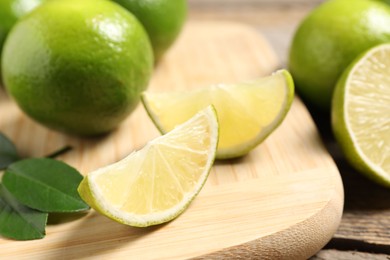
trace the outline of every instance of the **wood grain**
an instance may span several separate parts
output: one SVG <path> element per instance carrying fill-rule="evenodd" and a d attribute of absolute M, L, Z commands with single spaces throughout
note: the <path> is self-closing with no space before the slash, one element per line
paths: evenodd
<path fill-rule="evenodd" d="M 288 61 L 288 54 L 292 38 L 296 28 L 305 16 L 319 4 L 315 0 L 309 5 L 302 5 L 298 4 L 294 1 L 290 1 L 292 6 L 287 7 L 276 1 L 269 5 L 257 4 L 245 4 L 235 0 L 235 4 L 227 2 L 221 3 L 218 1 L 208 1 L 204 4 L 196 2 L 192 4 L 189 14 L 189 19 L 200 20 L 211 20 L 234 21 L 244 23 L 252 26 L 264 36 L 271 44 L 280 61 L 281 65 L 285 66 Z"/>
<path fill-rule="evenodd" d="M 283 124 L 262 144 L 245 157 L 234 160 L 216 162 L 205 186 L 186 212 L 170 223 L 143 229 L 124 226 L 110 220 L 92 211 L 72 221 L 53 221 L 47 230 L 47 237 L 43 240 L 20 242 L 0 239 L 0 259 L 19 259 L 98 258 L 105 259 L 133 257 L 140 259 L 224 258 L 267 259 L 305 259 L 316 253 L 329 241 L 339 225 L 343 206 L 343 191 L 340 176 L 336 166 L 323 145 L 308 112 L 299 99 L 295 99 L 292 108 Z M 279 63 L 271 47 L 255 30 L 241 24 L 224 22 L 198 22 L 190 21 L 176 44 L 157 67 L 150 83 L 149 90 L 190 89 L 220 82 L 228 83 L 251 79 L 268 74 L 275 70 Z M 159 134 L 141 106 L 113 133 L 99 138 L 84 139 L 48 130 L 25 117 L 4 93 L 0 93 L 0 130 L 12 139 L 25 156 L 42 156 L 64 145 L 72 145 L 75 149 L 61 158 L 84 173 L 120 159 Z"/>
<path fill-rule="evenodd" d="M 335 250 L 323 250 L 310 260 L 352 260 L 350 259 L 357 260 L 389 260 L 390 256 L 389 255 L 381 254 L 375 254 L 365 253 L 353 251 L 348 251 L 342 252 Z"/>
<path fill-rule="evenodd" d="M 340 148 L 337 143 L 329 132 L 330 131 L 328 123 L 321 122 L 317 121 L 322 128 L 326 145 L 333 157 L 341 173 L 344 185 L 345 195 L 345 204 L 343 217 L 338 230 L 334 236 L 334 240 L 327 246 L 330 248 L 336 248 L 342 250 L 354 250 L 358 249 L 364 252 L 373 252 L 390 254 L 390 205 L 388 199 L 390 196 L 390 190 L 371 181 L 355 170 L 346 160 Z"/>

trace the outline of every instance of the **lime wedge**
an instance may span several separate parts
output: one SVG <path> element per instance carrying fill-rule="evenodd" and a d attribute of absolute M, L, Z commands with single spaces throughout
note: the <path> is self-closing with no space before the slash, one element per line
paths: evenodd
<path fill-rule="evenodd" d="M 229 85 L 225 84 L 220 84 L 189 91 L 178 91 L 158 93 L 146 92 L 142 93 L 142 101 L 149 115 L 156 126 L 162 133 L 166 133 L 195 114 L 199 110 L 204 108 L 211 104 L 215 106 L 218 114 L 220 129 L 220 135 L 217 153 L 217 159 L 224 159 L 238 157 L 246 154 L 259 144 L 272 132 L 280 125 L 290 108 L 294 94 L 294 85 L 290 74 L 284 70 L 280 70 L 269 76 L 250 82 Z"/>
<path fill-rule="evenodd" d="M 93 208 L 104 215 L 121 223 L 133 226 L 142 227 L 159 224 L 172 220 L 185 210 L 204 185 L 214 161 L 218 140 L 218 123 L 214 107 L 210 106 L 170 132 L 151 141 L 142 149 L 132 153 L 121 161 L 99 169 L 88 174 L 81 183 L 78 189 L 81 197 Z"/>
<path fill-rule="evenodd" d="M 372 179 L 383 185 L 390 187 L 390 44 L 383 44 L 375 47 L 366 52 L 356 59 L 344 73 L 337 84 L 333 98 L 332 109 L 332 127 L 336 138 L 349 162 L 358 170 Z"/>

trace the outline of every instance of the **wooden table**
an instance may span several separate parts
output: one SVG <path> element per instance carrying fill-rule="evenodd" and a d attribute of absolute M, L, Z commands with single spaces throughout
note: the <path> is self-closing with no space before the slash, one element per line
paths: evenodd
<path fill-rule="evenodd" d="M 308 107 L 319 130 L 324 143 L 338 166 L 342 177 L 345 191 L 345 206 L 342 221 L 338 230 L 331 241 L 324 248 L 311 259 L 390 259 L 390 189 L 386 189 L 371 182 L 352 169 L 346 161 L 332 135 L 329 123 L 329 115 L 322 114 L 312 108 Z M 281 61 L 281 67 L 287 67 L 288 51 L 293 34 L 299 23 L 310 11 L 323 1 L 315 0 L 282 0 L 277 1 L 261 0 L 189 0 L 190 8 L 189 19 L 222 20 L 230 20 L 242 22 L 253 26 L 270 41 Z"/>

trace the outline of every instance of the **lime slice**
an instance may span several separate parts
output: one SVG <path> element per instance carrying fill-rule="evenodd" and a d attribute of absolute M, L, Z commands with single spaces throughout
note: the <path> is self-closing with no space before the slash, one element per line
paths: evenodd
<path fill-rule="evenodd" d="M 332 111 L 332 127 L 337 140 L 344 152 L 346 157 L 355 168 L 365 174 L 370 178 L 386 186 L 390 186 L 390 76 L 390 44 L 384 44 L 373 48 L 366 52 L 351 64 L 349 68 L 345 71 L 337 84 L 333 98 Z"/>
<path fill-rule="evenodd" d="M 220 135 L 217 153 L 217 158 L 224 159 L 238 157 L 246 154 L 264 140 L 284 119 L 291 105 L 294 94 L 294 85 L 290 74 L 285 70 L 280 70 L 269 76 L 250 82 L 229 85 L 225 84 L 213 85 L 209 87 L 197 89 L 190 91 L 177 91 L 160 93 L 144 92 L 142 95 L 142 101 L 150 117 L 157 127 L 162 133 L 166 133 L 195 114 L 199 110 L 213 103 L 217 111 L 220 128 Z"/>
<path fill-rule="evenodd" d="M 204 185 L 214 161 L 218 139 L 218 124 L 215 109 L 210 106 L 170 132 L 151 141 L 142 149 L 132 153 L 127 157 L 116 163 L 99 169 L 88 174 L 81 183 L 78 189 L 81 197 L 93 208 L 104 215 L 121 223 L 133 226 L 142 227 L 159 224 L 172 220 L 185 210 Z"/>

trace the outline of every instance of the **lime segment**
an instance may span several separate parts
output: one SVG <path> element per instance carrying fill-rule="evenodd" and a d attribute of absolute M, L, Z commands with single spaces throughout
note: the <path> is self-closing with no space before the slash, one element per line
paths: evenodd
<path fill-rule="evenodd" d="M 195 114 L 199 110 L 211 104 L 214 105 L 217 111 L 220 124 L 220 139 L 217 154 L 217 158 L 222 159 L 238 157 L 246 154 L 264 140 L 282 122 L 290 107 L 294 96 L 294 86 L 293 81 L 289 73 L 284 70 L 280 70 L 270 76 L 258 79 L 250 82 L 235 84 L 220 84 L 189 91 L 166 92 L 162 93 L 144 92 L 141 97 L 141 99 L 149 115 L 157 127 L 162 133 L 166 133 Z"/>
<path fill-rule="evenodd" d="M 116 163 L 89 173 L 81 183 L 79 187 L 80 196 L 92 207 L 103 214 L 123 224 L 141 227 L 154 225 L 169 221 L 176 217 L 185 210 L 204 185 L 214 161 L 218 139 L 218 123 L 214 107 L 210 106 L 170 132 L 151 141 L 141 150 L 134 152 L 124 159 Z"/>

